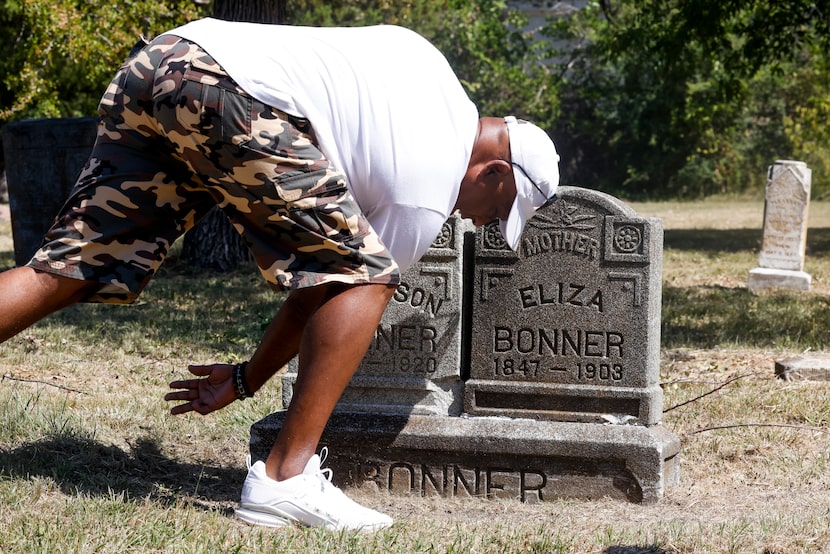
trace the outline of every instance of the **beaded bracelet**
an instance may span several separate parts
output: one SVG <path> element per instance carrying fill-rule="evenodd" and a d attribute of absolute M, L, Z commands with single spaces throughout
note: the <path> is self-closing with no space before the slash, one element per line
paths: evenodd
<path fill-rule="evenodd" d="M 233 384 L 237 397 L 237 399 L 242 400 L 253 396 L 253 392 L 251 392 L 247 385 L 244 373 L 246 369 L 248 362 L 242 362 L 234 366 L 233 373 Z"/>

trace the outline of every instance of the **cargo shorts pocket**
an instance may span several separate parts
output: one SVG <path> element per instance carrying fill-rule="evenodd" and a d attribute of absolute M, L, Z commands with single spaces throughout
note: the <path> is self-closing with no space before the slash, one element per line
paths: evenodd
<path fill-rule="evenodd" d="M 207 138 L 215 145 L 222 143 L 231 144 L 237 146 L 251 140 L 251 128 L 252 98 L 240 92 L 228 76 L 215 70 L 212 66 L 200 63 L 194 58 L 185 71 L 178 105 L 189 113 L 183 116 L 186 125 L 192 127 Z"/>
<path fill-rule="evenodd" d="M 308 230 L 335 241 L 349 244 L 360 240 L 369 230 L 366 220 L 346 184 L 345 177 L 340 173 L 325 169 L 281 177 L 277 186 L 277 192 L 284 201 L 290 218 Z"/>

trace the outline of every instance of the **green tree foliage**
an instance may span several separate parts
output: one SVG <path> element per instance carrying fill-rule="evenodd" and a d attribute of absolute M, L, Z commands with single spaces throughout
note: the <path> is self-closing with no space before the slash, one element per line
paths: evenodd
<path fill-rule="evenodd" d="M 22 0 L 0 0 L 0 48 L 5 54 L 0 60 L 0 123 L 26 118 L 43 117 L 62 117 L 94 114 L 97 103 L 109 80 L 141 35 L 150 37 L 178 24 L 198 17 L 206 9 L 190 0 Z"/>
<path fill-rule="evenodd" d="M 545 32 L 578 46 L 569 54 L 562 91 L 562 117 L 556 129 L 564 161 L 565 180 L 631 197 L 699 196 L 719 192 L 763 188 L 766 167 L 778 158 L 799 158 L 827 170 L 828 47 L 830 43 L 830 12 L 827 2 L 759 0 L 608 0 L 591 4 L 567 20 L 552 22 Z M 828 192 L 827 173 L 814 172 L 814 197 Z"/>
<path fill-rule="evenodd" d="M 830 54 L 826 45 L 817 44 L 810 55 L 813 63 L 802 66 L 795 64 L 789 80 L 788 94 L 784 99 L 790 101 L 782 116 L 786 138 L 790 141 L 795 158 L 805 161 L 813 169 L 813 198 L 830 198 Z"/>
<path fill-rule="evenodd" d="M 529 28 L 527 20 L 504 0 L 290 0 L 281 4 L 289 24 L 318 25 L 399 24 L 425 35 L 445 54 L 483 115 L 514 114 L 534 121 L 550 131 L 562 153 L 563 183 L 601 189 L 625 198 L 696 197 L 721 192 L 762 191 L 767 166 L 781 158 L 805 160 L 813 169 L 813 198 L 830 195 L 830 0 L 595 0 L 566 18 L 552 18 L 538 30 Z M 192 0 L 0 0 L 0 44 L 6 54 L 0 61 L 0 124 L 25 117 L 90 115 L 115 68 L 121 63 L 138 35 L 151 36 L 183 22 L 210 13 L 210 5 Z"/>

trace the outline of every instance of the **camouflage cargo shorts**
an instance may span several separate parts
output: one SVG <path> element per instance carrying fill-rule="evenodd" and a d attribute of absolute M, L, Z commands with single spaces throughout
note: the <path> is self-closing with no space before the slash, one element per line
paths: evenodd
<path fill-rule="evenodd" d="M 29 265 L 33 269 L 101 283 L 101 288 L 88 301 L 119 303 L 133 302 L 161 265 L 172 243 L 218 204 L 251 250 L 263 277 L 276 288 L 289 290 L 333 282 L 352 284 L 398 284 L 399 268 L 361 211 L 348 188 L 344 174 L 333 167 L 315 145 L 313 131 L 306 120 L 288 115 L 256 100 L 244 92 L 207 53 L 193 43 L 168 35 L 157 38 L 125 61 L 105 93 L 99 107 L 100 122 L 95 146 L 68 200 Z"/>

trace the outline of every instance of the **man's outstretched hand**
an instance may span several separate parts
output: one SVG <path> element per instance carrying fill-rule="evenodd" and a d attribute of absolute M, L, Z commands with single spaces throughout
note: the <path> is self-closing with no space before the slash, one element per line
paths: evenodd
<path fill-rule="evenodd" d="M 214 364 L 210 365 L 194 365 L 188 366 L 188 371 L 201 378 L 175 381 L 169 384 L 170 388 L 179 390 L 165 394 L 165 401 L 184 401 L 185 403 L 174 406 L 171 410 L 171 414 L 176 415 L 194 411 L 204 415 L 220 409 L 233 402 L 237 397 L 233 385 L 232 378 L 234 366 L 225 364 Z"/>

